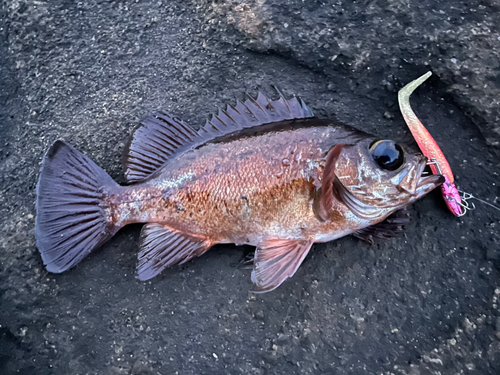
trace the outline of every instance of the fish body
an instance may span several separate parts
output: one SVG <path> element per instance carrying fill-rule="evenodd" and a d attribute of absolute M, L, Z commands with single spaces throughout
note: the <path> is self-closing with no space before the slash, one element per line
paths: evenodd
<path fill-rule="evenodd" d="M 306 105 L 296 99 L 272 101 L 261 94 L 256 100 L 251 99 L 220 112 L 198 132 L 167 114 L 158 113 L 147 119 L 134 135 L 128 149 L 126 175 L 132 185 L 120 187 L 101 169 L 85 156 L 62 141 L 56 142 L 44 159 L 38 186 L 36 233 L 38 246 L 48 270 L 52 272 L 61 272 L 73 266 L 94 249 L 109 239 L 123 226 L 132 223 L 146 223 L 141 234 L 138 273 L 140 280 L 150 279 L 172 264 L 182 263 L 202 254 L 217 243 L 249 244 L 257 247 L 252 278 L 259 292 L 272 290 L 293 274 L 306 256 L 313 243 L 330 241 L 352 233 L 373 237 L 375 226 L 390 215 L 423 196 L 442 182 L 441 176 L 421 177 L 427 159 L 419 155 L 407 154 L 393 141 L 382 141 L 348 126 L 333 121 L 316 119 Z M 402 225 L 400 221 L 379 231 L 387 236 Z"/>
<path fill-rule="evenodd" d="M 348 234 L 371 223 L 357 217 L 344 205 L 335 200 L 328 221 L 322 222 L 317 219 L 312 209 L 312 199 L 317 185 L 321 180 L 325 153 L 341 139 L 355 142 L 360 137 L 359 132 L 336 126 L 332 122 L 315 119 L 307 119 L 288 124 L 284 123 L 283 130 L 267 132 L 256 136 L 244 136 L 222 143 L 209 143 L 189 153 L 182 155 L 173 163 L 166 165 L 156 177 L 132 187 L 123 188 L 110 202 L 110 219 L 119 226 L 137 222 L 159 223 L 180 231 L 209 238 L 215 243 L 232 243 L 257 245 L 265 238 L 311 239 L 315 242 L 325 242 Z"/>

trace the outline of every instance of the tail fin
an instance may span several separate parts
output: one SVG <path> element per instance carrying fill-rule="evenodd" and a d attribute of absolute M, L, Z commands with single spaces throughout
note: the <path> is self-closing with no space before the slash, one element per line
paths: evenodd
<path fill-rule="evenodd" d="M 48 272 L 60 273 L 74 266 L 92 251 L 110 239 L 119 230 L 109 221 L 104 198 L 109 191 L 115 190 L 118 186 L 107 173 L 87 157 L 71 146 L 61 141 L 56 141 L 49 150 L 43 160 L 37 187 L 36 217 L 35 230 L 37 245 Z"/>

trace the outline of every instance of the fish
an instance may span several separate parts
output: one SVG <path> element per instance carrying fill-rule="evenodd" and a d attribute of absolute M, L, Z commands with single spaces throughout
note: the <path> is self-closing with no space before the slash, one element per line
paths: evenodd
<path fill-rule="evenodd" d="M 35 235 L 38 248 L 47 271 L 58 274 L 73 267 L 115 235 L 121 227 L 134 223 L 144 223 L 140 234 L 137 273 L 138 280 L 149 280 L 175 264 L 182 264 L 205 253 L 216 244 L 255 245 L 251 277 L 256 293 L 271 291 L 293 276 L 315 243 L 329 242 L 347 235 L 353 235 L 371 243 L 374 238 L 388 238 L 401 234 L 409 218 L 405 208 L 444 182 L 442 175 L 421 176 L 428 160 L 424 155 L 410 152 L 394 141 L 375 137 L 338 121 L 318 118 L 300 98 L 287 99 L 276 89 L 280 97 L 274 100 L 261 93 L 218 110 L 199 131 L 166 112 L 159 111 L 146 118 L 133 134 L 127 147 L 124 165 L 127 185 L 119 185 L 89 158 L 64 141 L 58 139 L 43 156 L 37 188 Z"/>

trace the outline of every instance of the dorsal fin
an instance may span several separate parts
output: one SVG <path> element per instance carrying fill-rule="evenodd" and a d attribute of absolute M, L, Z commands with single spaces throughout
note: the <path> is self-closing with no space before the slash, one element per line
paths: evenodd
<path fill-rule="evenodd" d="M 274 101 L 265 96 L 262 92 L 258 93 L 257 100 L 249 96 L 245 102 L 237 101 L 237 106 L 228 105 L 226 110 L 219 109 L 218 113 L 212 116 L 211 120 L 207 120 L 206 125 L 199 131 L 199 135 L 203 137 L 205 142 L 243 129 L 286 120 L 315 117 L 312 111 L 300 98 L 300 100 L 295 97 L 289 100 L 285 99 L 279 90 L 275 88 L 281 97 Z"/>
<path fill-rule="evenodd" d="M 228 105 L 225 111 L 221 109 L 197 132 L 184 123 L 165 113 L 159 112 L 152 115 L 142 122 L 142 126 L 136 130 L 128 147 L 128 153 L 125 165 L 125 176 L 129 182 L 139 182 L 149 177 L 169 161 L 185 152 L 218 138 L 243 129 L 281 121 L 314 117 L 312 110 L 300 99 L 294 97 L 289 100 L 285 99 L 279 90 L 275 88 L 280 96 L 278 100 L 271 100 L 260 91 L 256 99 L 249 96 L 245 102 L 237 101 L 236 106 Z"/>
<path fill-rule="evenodd" d="M 170 159 L 180 152 L 188 150 L 199 137 L 195 130 L 186 124 L 168 114 L 161 112 L 156 112 L 144 120 L 141 125 L 133 134 L 128 147 L 125 165 L 125 176 L 128 182 L 137 182 L 145 179 L 159 169 Z"/>

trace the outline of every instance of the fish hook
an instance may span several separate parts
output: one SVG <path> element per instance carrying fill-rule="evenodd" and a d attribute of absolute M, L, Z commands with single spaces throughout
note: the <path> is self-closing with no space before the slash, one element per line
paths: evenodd
<path fill-rule="evenodd" d="M 468 193 L 464 191 L 460 190 L 458 190 L 462 195 L 461 197 L 463 201 L 467 204 L 469 203 L 468 200 L 475 199 L 499 211 L 500 211 L 500 208 L 493 204 L 477 197 L 472 194 L 473 193 Z M 476 208 L 473 202 L 469 202 L 472 206 L 472 208 L 466 208 L 469 210 L 473 210 Z"/>

